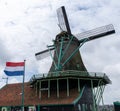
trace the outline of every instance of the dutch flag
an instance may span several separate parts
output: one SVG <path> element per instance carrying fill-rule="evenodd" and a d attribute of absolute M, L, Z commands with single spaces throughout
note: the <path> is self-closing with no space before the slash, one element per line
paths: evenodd
<path fill-rule="evenodd" d="M 24 75 L 24 69 L 25 63 L 23 62 L 6 62 L 6 66 L 4 71 L 7 76 L 17 76 Z"/>

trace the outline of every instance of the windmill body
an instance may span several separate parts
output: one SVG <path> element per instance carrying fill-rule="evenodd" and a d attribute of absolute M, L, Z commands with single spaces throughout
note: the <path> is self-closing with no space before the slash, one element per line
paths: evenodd
<path fill-rule="evenodd" d="M 60 71 L 71 70 L 86 71 L 86 69 L 82 61 L 81 56 L 79 50 L 77 50 L 75 49 L 79 48 L 79 46 L 80 44 L 78 39 L 72 35 L 70 35 L 66 32 L 61 32 L 61 33 L 57 35 L 55 40 L 54 43 L 55 49 L 56 49 L 54 54 L 54 58 L 55 64 L 53 61 L 51 68 L 50 67 L 50 72 L 53 72 L 57 70 Z M 75 50 L 77 51 L 75 52 L 74 52 Z"/>
<path fill-rule="evenodd" d="M 46 107 L 49 108 L 49 111 L 63 111 L 67 110 L 67 108 L 71 111 L 96 111 L 98 110 L 98 106 L 102 98 L 102 95 L 104 91 L 105 85 L 111 83 L 110 79 L 104 73 L 88 72 L 82 60 L 82 58 L 79 50 L 84 44 L 85 43 L 95 39 L 109 35 L 115 33 L 115 31 L 113 25 L 111 24 L 104 26 L 78 34 L 74 35 L 71 32 L 66 12 L 64 5 L 57 10 L 57 12 L 60 30 L 62 31 L 58 34 L 53 42 L 53 45 L 48 46 L 48 49 L 41 52 L 35 54 L 35 55 L 38 60 L 43 59 L 43 58 L 48 56 L 48 54 L 52 56 L 51 57 L 53 61 L 50 69 L 46 77 L 33 76 L 35 77 L 31 79 L 31 84 L 34 85 L 34 84 L 39 81 L 39 84 L 37 83 L 37 89 L 38 89 L 37 93 L 39 96 L 39 98 L 43 98 L 44 99 L 42 95 L 44 89 L 44 95 L 46 92 L 46 96 L 49 101 L 53 96 L 54 94 L 54 99 L 56 96 L 56 100 L 64 100 L 63 97 L 67 99 L 66 100 L 71 98 L 74 97 L 74 99 L 69 103 L 65 107 L 63 103 L 58 103 L 57 106 L 52 107 L 48 106 Z M 59 104 L 62 107 L 58 108 Z M 52 55 L 53 50 L 54 54 Z M 77 95 L 75 98 L 75 94 Z M 41 110 L 43 110 L 42 107 Z"/>

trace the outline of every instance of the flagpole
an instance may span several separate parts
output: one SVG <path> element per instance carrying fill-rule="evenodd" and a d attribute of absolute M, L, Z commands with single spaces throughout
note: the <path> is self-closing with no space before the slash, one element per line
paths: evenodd
<path fill-rule="evenodd" d="M 27 60 L 24 60 L 24 70 L 23 77 L 22 90 L 22 111 L 24 111 L 24 87 L 25 75 L 25 61 Z"/>

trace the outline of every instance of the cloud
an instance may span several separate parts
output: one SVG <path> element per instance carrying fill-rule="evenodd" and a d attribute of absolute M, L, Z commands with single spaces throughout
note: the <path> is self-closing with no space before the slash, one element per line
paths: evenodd
<path fill-rule="evenodd" d="M 0 66 L 2 66 L 6 60 L 7 60 L 11 58 L 11 55 L 9 55 L 8 47 L 4 45 L 4 42 L 1 38 L 0 41 L 0 59 L 1 57 L 0 62 Z M 4 37 L 4 35 L 0 34 L 0 37 Z"/>
<path fill-rule="evenodd" d="M 119 100 L 120 99 L 120 95 L 119 91 L 120 93 L 119 84 L 118 85 L 120 78 L 119 73 L 120 75 L 120 68 L 119 70 L 120 64 L 120 63 L 117 64 L 109 65 L 104 68 L 104 72 L 106 72 L 109 76 L 110 80 L 111 78 L 112 84 L 106 88 L 104 98 L 105 96 L 105 101 L 108 103 L 112 102 L 111 103 L 116 100 Z M 110 100 L 106 99 L 109 98 L 108 95 L 109 97 L 110 95 Z"/>
<path fill-rule="evenodd" d="M 94 2 L 90 0 L 80 0 L 82 1 L 76 0 L 72 1 L 68 0 L 64 1 L 56 0 L 49 0 L 45 1 L 37 0 L 16 0 L 8 1 L 10 0 L 0 1 L 0 52 L 1 50 L 0 57 L 1 57 L 0 62 L 1 76 L 5 76 L 3 72 L 5 65 L 5 61 L 22 61 L 26 58 L 26 81 L 30 81 L 29 80 L 33 74 L 44 73 L 48 72 L 52 61 L 49 57 L 41 61 L 36 61 L 35 57 L 35 53 L 39 52 L 46 49 L 46 45 L 50 45 L 53 44 L 51 39 L 55 39 L 55 37 L 60 31 L 58 26 L 58 22 L 57 18 L 56 9 L 63 5 L 65 6 L 68 15 L 71 28 L 73 35 L 78 33 L 96 28 L 105 25 L 112 23 L 115 26 L 116 34 L 93 41 L 87 43 L 83 45 L 80 49 L 83 60 L 88 70 L 88 71 L 99 72 L 105 72 L 110 78 L 113 82 L 113 84 L 108 86 L 105 91 L 106 100 L 106 103 L 111 103 L 118 100 L 120 91 L 119 89 L 117 89 L 120 80 L 119 75 L 119 61 L 120 57 L 119 48 L 120 38 L 119 40 L 120 31 L 119 27 L 120 13 L 120 5 L 117 0 L 94 0 Z M 18 78 L 14 77 L 9 79 L 9 83 L 16 82 L 22 82 Z M 109 98 L 107 94 L 109 92 L 111 96 L 112 94 L 110 102 L 107 98 Z M 0 84 L 4 84 L 3 80 Z"/>

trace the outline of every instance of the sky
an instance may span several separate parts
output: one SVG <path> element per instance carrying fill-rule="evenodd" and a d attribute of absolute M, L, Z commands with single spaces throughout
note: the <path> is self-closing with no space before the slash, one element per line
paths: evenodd
<path fill-rule="evenodd" d="M 58 24 L 56 9 L 61 6 L 65 6 L 67 13 L 71 29 L 73 34 L 77 34 L 85 31 L 109 24 L 113 24 L 115 29 L 116 33 L 105 37 L 85 43 L 80 49 L 84 64 L 89 72 L 101 72 L 106 73 L 111 80 L 112 84 L 106 86 L 104 94 L 104 104 L 111 104 L 116 101 L 120 101 L 120 88 L 119 84 L 120 78 L 120 37 L 119 39 L 120 33 L 119 23 L 120 17 L 120 5 L 119 0 L 0 0 L 0 87 L 3 87 L 6 83 L 6 79 L 2 79 L 7 77 L 4 73 L 3 69 L 4 71 L 6 61 L 10 61 L 14 62 L 26 60 L 25 71 L 25 82 L 29 81 L 31 77 L 35 74 L 40 74 L 48 72 L 51 65 L 52 61 L 50 57 L 39 61 L 37 61 L 35 57 L 35 53 L 45 50 L 47 45 L 51 45 L 52 41 L 55 37 L 60 31 Z M 8 83 L 13 83 L 22 82 L 22 77 L 8 77 Z"/>

